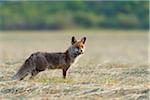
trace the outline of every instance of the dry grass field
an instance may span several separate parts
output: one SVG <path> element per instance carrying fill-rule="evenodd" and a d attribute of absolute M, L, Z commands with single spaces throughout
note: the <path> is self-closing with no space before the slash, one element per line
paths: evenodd
<path fill-rule="evenodd" d="M 149 88 L 150 86 L 148 78 L 149 71 L 148 70 L 148 31 L 109 31 L 82 31 L 78 34 L 80 32 L 74 31 L 52 31 L 38 32 L 34 31 L 30 32 L 24 32 L 20 31 L 16 32 L 1 32 L 0 35 L 0 100 L 20 100 L 33 99 L 48 100 L 46 99 L 55 100 L 118 100 L 149 100 Z M 62 70 L 47 70 L 39 74 L 32 80 L 28 79 L 29 77 L 22 81 L 11 81 L 10 78 L 17 70 L 25 60 L 31 53 L 39 51 L 55 52 L 60 51 L 64 51 L 71 44 L 70 40 L 73 35 L 79 39 L 84 36 L 87 36 L 86 49 L 85 53 L 76 64 L 69 69 L 65 81 L 62 77 Z"/>

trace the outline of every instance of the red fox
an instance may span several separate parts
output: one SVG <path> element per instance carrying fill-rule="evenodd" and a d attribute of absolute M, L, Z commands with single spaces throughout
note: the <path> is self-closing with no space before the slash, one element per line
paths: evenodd
<path fill-rule="evenodd" d="M 79 41 L 76 40 L 74 36 L 73 36 L 71 40 L 71 46 L 64 52 L 52 53 L 42 52 L 38 52 L 31 54 L 32 55 L 28 58 L 26 60 L 24 63 L 17 72 L 12 78 L 14 80 L 20 80 L 24 79 L 27 75 L 31 74 L 31 77 L 29 78 L 32 78 L 38 74 L 38 73 L 47 69 L 62 69 L 63 76 L 64 80 L 66 78 L 66 74 L 69 67 L 75 62 L 76 58 L 78 58 L 78 56 L 84 53 L 86 37 L 84 37 Z"/>

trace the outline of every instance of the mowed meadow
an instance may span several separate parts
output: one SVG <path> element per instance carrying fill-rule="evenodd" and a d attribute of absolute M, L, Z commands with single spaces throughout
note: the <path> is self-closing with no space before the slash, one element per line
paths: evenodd
<path fill-rule="evenodd" d="M 149 72 L 148 69 L 148 31 L 136 31 L 106 30 L 99 31 L 93 30 L 95 31 L 32 31 L 17 31 L 9 32 L 5 31 L 0 33 L 0 100 L 10 99 L 14 100 L 19 99 L 23 100 L 28 99 L 40 99 L 44 100 L 47 99 L 54 100 L 52 99 L 67 100 L 80 100 L 110 100 L 108 99 L 116 100 L 148 100 L 149 96 L 149 86 L 150 88 L 148 77 Z M 56 52 L 65 51 L 71 44 L 71 37 L 74 36 L 78 39 L 80 39 L 84 36 L 88 37 L 87 38 L 86 45 L 86 49 L 84 54 L 77 63 L 69 68 L 65 81 L 62 77 L 62 70 L 47 70 L 38 74 L 34 79 L 30 80 L 28 77 L 21 81 L 12 81 L 11 78 L 16 72 L 23 63 L 25 59 L 29 57 L 31 53 L 39 51 L 48 52 Z"/>

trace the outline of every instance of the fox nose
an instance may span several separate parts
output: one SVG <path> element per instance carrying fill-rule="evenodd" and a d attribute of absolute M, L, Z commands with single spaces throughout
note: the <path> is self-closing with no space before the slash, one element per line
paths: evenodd
<path fill-rule="evenodd" d="M 83 54 L 83 50 L 81 50 L 81 54 Z"/>

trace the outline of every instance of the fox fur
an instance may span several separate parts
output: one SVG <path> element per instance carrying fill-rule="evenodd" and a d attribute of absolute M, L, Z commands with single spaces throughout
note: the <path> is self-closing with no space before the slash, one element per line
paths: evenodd
<path fill-rule="evenodd" d="M 47 52 L 38 52 L 31 54 L 31 56 L 25 60 L 25 61 L 18 71 L 17 72 L 12 78 L 14 80 L 20 80 L 24 79 L 27 75 L 31 74 L 31 78 L 37 75 L 38 73 L 47 69 L 62 69 L 63 78 L 64 78 L 65 80 L 67 71 L 71 65 L 75 62 L 76 58 L 78 58 L 78 56 L 84 53 L 86 37 L 84 37 L 79 41 L 76 40 L 74 36 L 73 36 L 71 40 L 71 46 L 64 52 L 49 53 Z"/>

